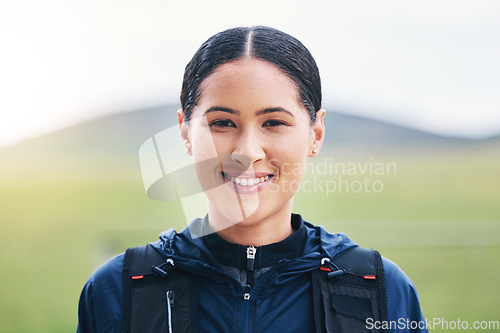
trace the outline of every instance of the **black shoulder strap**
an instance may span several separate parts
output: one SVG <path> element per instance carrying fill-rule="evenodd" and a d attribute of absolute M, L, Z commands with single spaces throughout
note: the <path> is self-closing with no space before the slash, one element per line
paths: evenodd
<path fill-rule="evenodd" d="M 387 302 L 384 271 L 381 256 L 377 251 L 358 247 L 354 247 L 333 258 L 331 262 L 346 273 L 335 277 L 328 277 L 327 273 L 319 270 L 313 273 L 313 292 L 315 317 L 321 316 L 323 324 L 316 326 L 316 332 L 373 332 L 366 328 L 366 319 L 371 318 L 378 321 L 387 320 Z"/>
<path fill-rule="evenodd" d="M 373 251 L 375 252 L 376 274 L 378 281 L 378 287 L 377 291 L 378 297 L 378 306 L 380 310 L 381 322 L 388 322 L 388 309 L 386 288 L 385 277 L 385 273 L 384 269 L 381 254 L 377 251 Z M 380 331 L 383 333 L 388 333 L 389 331 L 388 329 L 384 329 Z"/>
<path fill-rule="evenodd" d="M 131 276 L 135 276 L 152 274 L 152 266 L 154 265 L 158 266 L 165 262 L 167 258 L 166 258 L 154 247 L 150 244 L 146 245 L 128 249 L 125 254 L 124 269 L 128 269 L 129 275 Z"/>
<path fill-rule="evenodd" d="M 375 259 L 374 255 L 376 251 L 356 246 L 345 251 L 340 254 L 332 259 L 332 262 L 336 264 L 339 268 L 344 269 L 347 273 L 358 276 L 363 276 L 376 275 L 376 266 Z"/>
<path fill-rule="evenodd" d="M 162 266 L 168 260 L 155 248 L 149 244 L 144 246 L 128 249 L 125 253 L 123 272 L 123 298 L 122 333 L 151 332 L 197 332 L 197 284 L 193 281 L 194 277 L 170 264 L 165 266 L 163 275 L 153 274 L 152 266 Z"/>
<path fill-rule="evenodd" d="M 314 270 L 311 272 L 312 278 L 313 302 L 313 308 L 315 327 L 315 333 L 321 333 L 326 332 L 325 323 L 325 317 L 322 299 L 321 295 L 321 291 L 319 285 L 320 274 L 320 270 Z"/>

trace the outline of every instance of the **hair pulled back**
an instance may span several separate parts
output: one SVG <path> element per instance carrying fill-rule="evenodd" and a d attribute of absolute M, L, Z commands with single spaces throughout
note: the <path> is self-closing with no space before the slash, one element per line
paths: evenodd
<path fill-rule="evenodd" d="M 321 107 L 321 85 L 319 73 L 316 63 L 309 51 L 302 43 L 295 38 L 283 32 L 273 28 L 261 26 L 253 27 L 239 27 L 226 30 L 214 35 L 202 44 L 186 67 L 184 75 L 180 99 L 186 120 L 190 120 L 193 109 L 200 100 L 200 87 L 203 81 L 219 66 L 225 63 L 247 57 L 264 60 L 275 65 L 294 81 L 300 94 L 300 101 L 307 111 L 313 125 L 316 120 L 316 113 Z"/>

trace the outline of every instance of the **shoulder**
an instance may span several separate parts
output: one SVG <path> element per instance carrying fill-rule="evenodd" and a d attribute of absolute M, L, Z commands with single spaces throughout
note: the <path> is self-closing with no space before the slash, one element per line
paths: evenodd
<path fill-rule="evenodd" d="M 417 292 L 413 283 L 410 279 L 396 263 L 384 257 L 382 257 L 385 275 L 385 280 L 387 297 L 388 311 L 388 317 L 389 321 L 403 322 L 410 321 L 419 322 L 424 321 Z"/>
<path fill-rule="evenodd" d="M 90 277 L 88 282 L 90 282 L 99 287 L 109 286 L 111 285 L 120 284 L 121 288 L 122 280 L 122 275 L 123 265 L 125 253 L 120 254 L 115 256 L 110 259 L 94 271 L 94 272 Z"/>
<path fill-rule="evenodd" d="M 121 328 L 121 316 L 123 300 L 122 289 L 123 283 L 122 272 L 123 266 L 124 252 L 110 259 L 96 270 L 89 278 L 82 291 L 80 298 L 78 312 L 79 321 L 78 328 L 78 332 L 119 332 Z"/>
<path fill-rule="evenodd" d="M 397 294 L 405 295 L 413 290 L 414 290 L 414 286 L 411 280 L 397 264 L 390 260 L 382 256 L 383 265 L 384 267 L 386 284 L 395 287 L 390 290 L 399 293 Z"/>

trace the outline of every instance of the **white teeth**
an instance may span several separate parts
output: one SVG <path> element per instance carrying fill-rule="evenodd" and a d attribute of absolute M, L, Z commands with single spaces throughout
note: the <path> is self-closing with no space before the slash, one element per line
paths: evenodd
<path fill-rule="evenodd" d="M 265 181 L 269 179 L 269 176 L 257 178 L 243 178 L 233 177 L 226 174 L 225 174 L 228 179 L 233 182 L 240 185 L 241 186 L 251 186 L 256 185 Z"/>

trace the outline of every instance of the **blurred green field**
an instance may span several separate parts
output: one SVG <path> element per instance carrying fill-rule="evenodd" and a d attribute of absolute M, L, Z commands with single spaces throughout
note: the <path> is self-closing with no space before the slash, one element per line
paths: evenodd
<path fill-rule="evenodd" d="M 108 258 L 130 247 L 156 240 L 159 232 L 170 227 L 180 230 L 186 226 L 179 203 L 156 202 L 146 198 L 136 157 L 83 155 L 47 156 L 37 159 L 21 156 L 0 161 L 1 243 L 0 332 L 74 332 L 77 322 L 77 301 L 82 287 L 91 272 Z M 362 246 L 375 248 L 402 267 L 417 286 L 425 317 L 455 320 L 500 320 L 500 155 L 489 149 L 470 149 L 461 151 L 422 151 L 366 154 L 361 158 L 344 153 L 335 155 L 335 160 L 344 162 L 373 160 L 385 163 L 394 162 L 397 166 L 396 174 L 369 177 L 383 181 L 384 190 L 379 193 L 299 193 L 296 197 L 294 210 L 310 222 L 323 225 L 331 232 L 344 232 Z M 333 175 L 321 176 L 308 175 L 306 180 L 316 181 L 330 179 Z M 362 176 L 358 175 L 348 179 L 355 180 Z"/>

